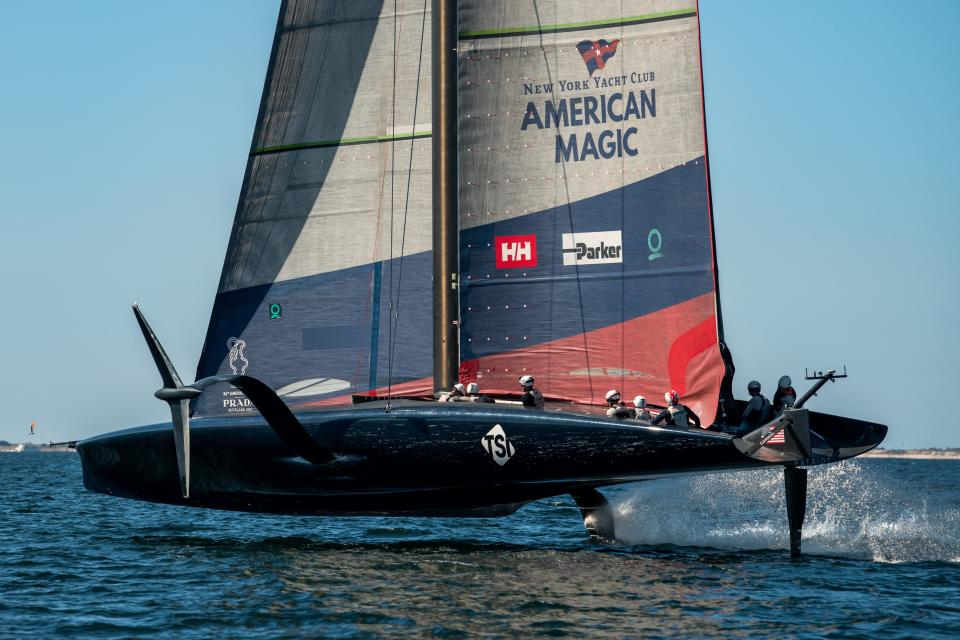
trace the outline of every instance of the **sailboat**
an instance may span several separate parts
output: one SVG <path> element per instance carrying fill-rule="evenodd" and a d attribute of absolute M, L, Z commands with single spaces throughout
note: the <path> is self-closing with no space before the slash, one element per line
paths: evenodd
<path fill-rule="evenodd" d="M 240 198 L 195 383 L 184 384 L 138 305 L 133 310 L 164 384 L 155 395 L 171 407 L 172 421 L 109 433 L 79 442 L 85 486 L 92 491 L 161 503 L 268 513 L 328 515 L 503 516 L 544 497 L 572 494 L 593 539 L 616 540 L 613 513 L 599 488 L 674 475 L 783 466 L 792 553 L 799 555 L 808 466 L 847 460 L 878 445 L 887 433 L 884 425 L 811 411 L 804 405 L 835 373 L 813 375 L 815 384 L 794 406 L 744 436 L 726 433 L 744 408 L 731 392 L 734 365 L 723 335 L 714 235 L 699 40 L 699 18 L 696 0 L 427 0 L 391 3 L 380 0 L 283 0 Z M 707 428 L 667 427 L 606 416 L 604 394 L 609 388 L 656 398 L 674 388 Z M 478 384 L 493 403 L 435 402 L 434 394 L 458 382 Z M 548 402 L 542 411 L 522 406 L 517 379 L 530 374 Z"/>

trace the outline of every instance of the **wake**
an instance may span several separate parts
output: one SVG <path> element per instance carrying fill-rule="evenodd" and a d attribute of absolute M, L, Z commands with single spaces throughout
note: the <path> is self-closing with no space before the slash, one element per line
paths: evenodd
<path fill-rule="evenodd" d="M 881 469 L 854 461 L 810 469 L 807 512 L 803 533 L 804 554 L 863 558 L 881 562 L 960 562 L 960 512 L 945 496 L 929 495 L 909 481 L 883 473 Z M 617 538 L 628 544 L 694 546 L 727 549 L 790 549 L 780 468 L 645 482 L 613 502 Z"/>

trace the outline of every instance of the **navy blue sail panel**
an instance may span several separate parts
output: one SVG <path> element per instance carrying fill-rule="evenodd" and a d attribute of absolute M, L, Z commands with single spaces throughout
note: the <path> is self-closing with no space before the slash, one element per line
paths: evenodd
<path fill-rule="evenodd" d="M 242 290 L 218 294 L 216 303 L 221 312 L 211 324 L 206 351 L 224 364 L 215 372 L 203 375 L 242 373 L 255 376 L 273 388 L 290 406 L 297 407 L 386 387 L 392 370 L 391 383 L 398 386 L 429 377 L 432 365 L 431 351 L 423 346 L 424 327 L 429 327 L 432 317 L 431 290 L 422 283 L 429 282 L 432 259 L 430 251 L 404 257 L 402 283 L 399 278 L 400 260 L 368 265 L 266 285 L 264 289 Z M 206 393 L 197 400 L 196 411 L 202 415 L 248 413 L 251 405 L 239 391 L 225 387 L 218 393 Z M 390 328 L 389 277 L 392 266 L 395 298 L 400 294 L 399 320 Z M 393 363 L 390 359 L 391 330 L 393 334 Z"/>
<path fill-rule="evenodd" d="M 563 206 L 465 230 L 461 234 L 461 315 L 463 322 L 461 355 L 466 361 L 598 330 L 659 311 L 713 291 L 712 253 L 708 223 L 702 214 L 706 204 L 702 185 L 705 179 L 703 157 L 625 187 Z M 611 234 L 622 239 L 605 247 L 618 261 L 570 264 L 571 251 L 564 249 L 563 236 L 580 236 L 585 252 L 604 243 L 589 241 L 596 234 Z M 521 266 L 504 263 L 503 255 L 517 249 L 504 244 L 505 237 L 507 245 L 529 242 L 536 264 Z"/>
<path fill-rule="evenodd" d="M 707 174 L 696 0 L 593 0 L 465 0 L 460 3 L 459 61 L 462 381 L 477 379 L 487 391 L 516 391 L 518 376 L 531 373 L 546 396 L 602 405 L 607 389 L 617 388 L 628 398 L 640 393 L 654 402 L 675 388 L 708 424 L 712 423 L 724 369 L 718 346 L 717 298 Z"/>
<path fill-rule="evenodd" d="M 429 22 L 421 8 L 394 14 L 394 5 L 380 0 L 285 0 L 282 5 L 256 129 L 219 287 L 197 377 L 244 371 L 265 381 L 293 406 L 386 387 L 393 331 L 394 382 L 428 376 L 431 335 L 421 330 L 430 314 L 430 71 Z M 223 385 L 209 389 L 193 408 L 203 415 L 253 412 L 238 391 Z M 391 299 L 395 310 L 401 300 L 400 317 L 390 321 Z"/>

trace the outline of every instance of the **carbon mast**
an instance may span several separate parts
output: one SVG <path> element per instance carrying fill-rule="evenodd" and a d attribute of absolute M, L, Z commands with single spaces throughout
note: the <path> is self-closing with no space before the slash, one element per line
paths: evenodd
<path fill-rule="evenodd" d="M 433 176 L 432 190 L 433 278 L 433 389 L 448 389 L 457 381 L 459 366 L 459 256 L 457 148 L 457 12 L 455 0 L 432 0 L 432 154 Z"/>

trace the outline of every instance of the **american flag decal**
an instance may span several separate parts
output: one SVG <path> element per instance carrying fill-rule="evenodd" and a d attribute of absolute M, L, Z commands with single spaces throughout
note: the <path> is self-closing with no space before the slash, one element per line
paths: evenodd
<path fill-rule="evenodd" d="M 596 41 L 585 40 L 578 43 L 577 48 L 581 55 L 591 77 L 596 70 L 603 69 L 607 61 L 614 56 L 620 41 L 616 40 L 609 42 L 603 39 Z"/>
<path fill-rule="evenodd" d="M 767 444 L 785 444 L 785 427 L 771 437 L 767 442 Z M 777 428 L 778 424 L 774 424 L 769 427 L 771 432 Z"/>

